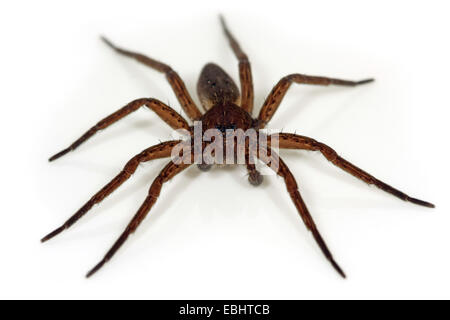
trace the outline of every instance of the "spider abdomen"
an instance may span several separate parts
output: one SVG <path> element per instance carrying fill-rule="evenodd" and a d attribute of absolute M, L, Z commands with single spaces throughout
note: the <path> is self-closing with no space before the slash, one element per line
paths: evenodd
<path fill-rule="evenodd" d="M 238 88 L 230 76 L 219 66 L 213 63 L 208 63 L 203 68 L 197 84 L 197 92 L 200 99 L 201 103 L 207 111 L 219 103 L 224 104 L 229 103 L 240 104 L 240 94 Z"/>

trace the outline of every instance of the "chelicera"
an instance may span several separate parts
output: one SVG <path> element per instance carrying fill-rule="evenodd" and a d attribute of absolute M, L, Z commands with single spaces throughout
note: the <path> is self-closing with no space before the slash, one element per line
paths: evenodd
<path fill-rule="evenodd" d="M 226 37 L 239 63 L 240 90 L 227 73 L 216 64 L 209 63 L 203 68 L 198 81 L 197 90 L 204 113 L 194 103 L 181 78 L 170 66 L 141 54 L 120 48 L 103 37 L 104 42 L 118 53 L 132 58 L 155 70 L 164 73 L 182 108 L 191 121 L 201 123 L 203 132 L 210 129 L 218 129 L 224 136 L 228 130 L 255 130 L 259 136 L 265 134 L 263 130 L 275 113 L 292 83 L 293 84 L 356 86 L 372 82 L 373 80 L 352 81 L 299 74 L 291 74 L 284 77 L 276 84 L 266 99 L 257 117 L 252 117 L 254 96 L 251 68 L 248 58 L 228 29 L 222 16 L 221 23 Z M 342 158 L 330 147 L 309 137 L 288 133 L 280 133 L 276 135 L 266 134 L 269 143 L 265 154 L 257 153 L 256 157 L 266 164 L 276 164 L 274 172 L 283 178 L 290 196 L 300 216 L 325 256 L 340 275 L 345 278 L 344 273 L 332 256 L 317 228 L 299 192 L 295 178 L 285 163 L 271 147 L 275 141 L 281 149 L 294 149 L 318 151 L 333 164 L 366 183 L 371 184 L 403 200 L 422 206 L 433 208 L 433 204 L 411 197 L 381 181 Z M 61 226 L 44 237 L 41 241 L 45 242 L 70 227 L 89 211 L 95 204 L 99 203 L 114 191 L 134 173 L 140 163 L 171 156 L 173 149 L 180 144 L 180 140 L 171 140 L 149 147 L 128 161 L 121 172 L 100 190 Z M 152 110 L 173 129 L 183 129 L 188 136 L 193 137 L 195 128 L 189 122 L 173 109 L 155 98 L 142 98 L 133 101 L 99 122 L 68 147 L 50 158 L 49 161 L 53 161 L 69 152 L 74 150 L 100 130 L 104 129 L 143 106 Z M 137 229 L 159 197 L 163 184 L 196 161 L 179 162 L 172 159 L 162 170 L 152 183 L 147 197 L 124 231 L 104 257 L 87 275 L 88 278 L 109 261 L 130 235 Z M 245 161 L 249 182 L 257 187 L 262 181 L 262 177 L 247 151 L 250 145 L 245 142 Z M 207 171 L 214 163 L 202 162 L 196 162 L 201 170 Z M 192 159 L 193 152 L 183 152 L 182 157 Z M 209 143 L 201 143 L 202 151 Z"/>

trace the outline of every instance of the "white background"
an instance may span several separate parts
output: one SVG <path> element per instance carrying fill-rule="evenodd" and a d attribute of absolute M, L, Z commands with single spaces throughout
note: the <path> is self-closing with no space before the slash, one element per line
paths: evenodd
<path fill-rule="evenodd" d="M 449 298 L 450 276 L 448 190 L 448 167 L 449 75 L 448 9 L 445 1 L 257 1 L 126 1 L 11 1 L 0 4 L 1 176 L 0 242 L 0 298 L 205 298 L 287 299 L 318 298 Z M 205 175 L 194 166 L 163 187 L 160 199 L 140 228 L 105 268 L 87 281 L 83 275 L 100 259 L 127 224 L 147 194 L 150 183 L 167 160 L 143 164 L 129 181 L 67 232 L 42 245 L 38 240 L 65 220 L 120 170 L 126 161 L 141 150 L 162 140 L 170 139 L 171 129 L 148 110 L 141 110 L 95 136 L 76 151 L 50 164 L 46 158 L 71 143 L 93 124 L 135 98 L 156 97 L 180 110 L 177 100 L 162 75 L 114 53 L 98 40 L 103 33 L 122 46 L 139 51 L 170 64 L 183 78 L 196 100 L 195 85 L 202 66 L 211 60 L 221 65 L 237 80 L 237 63 L 217 23 L 219 13 L 224 13 L 231 29 L 252 61 L 257 109 L 279 77 L 295 72 L 352 79 L 375 77 L 376 83 L 356 88 L 293 86 L 271 123 L 271 127 L 311 136 L 332 146 L 344 157 L 379 178 L 413 196 L 435 203 L 437 208 L 433 210 L 406 203 L 361 182 L 327 162 L 319 153 L 292 150 L 281 154 L 297 178 L 303 196 L 333 254 L 349 277 L 343 281 L 327 262 L 301 222 L 280 177 L 268 177 L 259 189 L 248 185 L 244 167 L 215 169 Z"/>

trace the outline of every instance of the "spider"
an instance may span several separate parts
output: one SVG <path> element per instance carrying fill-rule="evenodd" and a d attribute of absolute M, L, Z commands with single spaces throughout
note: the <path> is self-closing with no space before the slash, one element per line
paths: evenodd
<path fill-rule="evenodd" d="M 224 18 L 220 15 L 220 20 L 223 31 L 239 63 L 240 90 L 226 72 L 216 64 L 210 63 L 205 65 L 201 72 L 197 85 L 197 92 L 205 112 L 203 114 L 193 101 L 182 79 L 170 66 L 139 53 L 126 50 L 117 46 L 102 36 L 103 41 L 119 54 L 132 58 L 157 71 L 164 73 L 181 106 L 191 121 L 200 121 L 203 125 L 202 130 L 217 129 L 224 134 L 227 129 L 255 130 L 258 135 L 265 135 L 262 131 L 273 117 L 289 88 L 293 84 L 356 86 L 369 83 L 374 80 L 351 81 L 332 78 L 299 74 L 291 74 L 284 77 L 275 85 L 266 99 L 257 117 L 252 118 L 254 94 L 250 61 L 226 25 Z M 318 151 L 333 164 L 366 183 L 371 184 L 403 200 L 433 209 L 433 204 L 411 197 L 381 181 L 339 156 L 333 149 L 325 144 L 308 137 L 290 133 L 280 133 L 276 135 L 267 135 L 269 142 L 266 155 L 257 152 L 256 156 L 266 164 L 276 163 L 275 173 L 283 178 L 289 194 L 299 214 L 307 228 L 311 233 L 326 258 L 340 275 L 345 278 L 345 274 L 336 262 L 322 237 L 299 192 L 295 178 L 288 167 L 271 146 L 274 141 L 278 143 L 280 149 L 296 149 Z M 62 225 L 40 240 L 45 242 L 72 226 L 95 205 L 99 203 L 131 177 L 140 163 L 162 158 L 168 158 L 181 140 L 171 140 L 149 147 L 133 157 L 127 162 L 122 171 L 99 191 Z M 133 101 L 97 123 L 67 148 L 52 156 L 48 161 L 53 161 L 74 150 L 99 131 L 108 127 L 143 106 L 152 110 L 173 129 L 184 129 L 188 136 L 194 137 L 194 126 L 190 125 L 187 120 L 169 106 L 153 98 L 142 98 Z M 89 277 L 99 270 L 106 262 L 110 260 L 131 234 L 135 232 L 157 200 L 162 188 L 163 184 L 191 165 L 193 162 L 181 162 L 172 160 L 162 170 L 152 183 L 147 196 L 137 212 L 103 259 L 85 275 Z M 262 183 L 263 178 L 252 160 L 248 150 L 249 144 L 245 143 L 245 165 L 248 172 L 248 179 L 251 184 L 256 186 Z M 200 170 L 207 171 L 213 164 L 203 160 L 197 163 Z M 183 157 L 193 158 L 192 152 L 187 152 Z M 205 149 L 208 143 L 202 143 L 201 148 Z"/>

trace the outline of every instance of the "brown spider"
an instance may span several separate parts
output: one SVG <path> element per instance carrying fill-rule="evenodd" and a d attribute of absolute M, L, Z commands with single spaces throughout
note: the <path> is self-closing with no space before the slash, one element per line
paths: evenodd
<path fill-rule="evenodd" d="M 195 104 L 178 74 L 169 66 L 146 56 L 117 47 L 105 38 L 101 39 L 116 52 L 132 58 L 152 68 L 165 74 L 181 105 L 188 117 L 193 121 L 202 121 L 202 133 L 209 129 L 217 129 L 225 136 L 225 131 L 236 129 L 248 130 L 253 128 L 259 136 L 265 134 L 261 131 L 272 118 L 292 83 L 302 84 L 355 86 L 371 82 L 374 80 L 351 81 L 299 74 L 291 74 L 282 78 L 275 86 L 265 101 L 257 118 L 252 117 L 254 95 L 250 63 L 247 57 L 228 29 L 222 16 L 221 24 L 231 47 L 239 62 L 240 91 L 230 77 L 217 65 L 210 63 L 203 68 L 197 86 L 198 94 L 202 105 L 206 112 L 202 113 Z M 267 135 L 269 142 L 266 154 L 258 152 L 255 156 L 267 164 L 276 163 L 275 172 L 284 179 L 288 191 L 301 217 L 325 256 L 341 276 L 345 277 L 344 273 L 335 261 L 320 234 L 299 192 L 295 179 L 287 166 L 271 147 L 276 141 L 280 148 L 310 150 L 322 152 L 323 156 L 334 164 L 362 181 L 375 186 L 403 200 L 427 207 L 434 208 L 433 204 L 411 197 L 379 180 L 342 158 L 330 147 L 311 138 L 289 133 L 281 133 L 277 135 Z M 134 173 L 141 162 L 170 157 L 173 150 L 182 140 L 165 141 L 146 149 L 132 158 L 124 167 L 122 171 L 90 199 L 69 219 L 61 226 L 43 238 L 42 242 L 47 241 L 71 226 L 83 216 L 96 204 L 100 202 L 114 191 Z M 173 129 L 184 129 L 189 137 L 194 137 L 194 126 L 190 126 L 182 116 L 170 107 L 153 98 L 141 98 L 133 101 L 99 122 L 68 147 L 50 158 L 52 161 L 75 149 L 99 131 L 107 127 L 143 106 L 152 110 Z M 152 183 L 147 197 L 125 230 L 104 257 L 86 276 L 89 277 L 101 268 L 116 252 L 141 223 L 157 200 L 163 184 L 191 165 L 192 161 L 181 162 L 172 160 L 164 168 Z M 262 176 L 256 168 L 249 151 L 249 143 L 245 142 L 245 164 L 249 174 L 248 179 L 251 184 L 258 185 L 262 182 Z M 201 160 L 196 162 L 201 170 L 208 170 L 213 163 Z M 192 152 L 183 152 L 183 159 L 193 160 L 194 156 Z M 209 143 L 202 142 L 201 151 L 205 150 Z"/>

